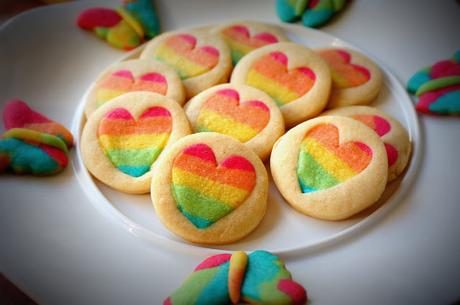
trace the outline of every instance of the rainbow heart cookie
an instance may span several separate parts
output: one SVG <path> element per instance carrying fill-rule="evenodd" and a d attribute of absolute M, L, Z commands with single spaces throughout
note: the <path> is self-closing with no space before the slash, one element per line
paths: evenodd
<path fill-rule="evenodd" d="M 13 100 L 6 103 L 3 113 L 3 118 L 4 126 L 7 131 L 0 137 L 0 172 L 9 171 L 19 174 L 46 175 L 50 175 L 55 174 L 63 170 L 68 165 L 68 149 L 73 146 L 73 136 L 64 126 L 51 120 L 40 113 L 34 111 L 24 102 L 20 100 Z"/>
<path fill-rule="evenodd" d="M 195 97 L 186 105 L 186 113 L 195 132 L 216 132 L 233 137 L 246 145 L 259 155 L 263 159 L 267 158 L 276 139 L 284 133 L 284 125 L 281 112 L 272 99 L 263 92 L 249 86 L 225 84 L 213 87 L 206 90 Z"/>
<path fill-rule="evenodd" d="M 316 50 L 319 55 L 326 61 L 330 69 L 332 78 L 332 92 L 327 108 L 333 108 L 361 104 L 367 104 L 371 102 L 377 97 L 382 85 L 382 75 L 377 65 L 364 55 L 354 50 L 343 48 L 329 48 Z"/>
<path fill-rule="evenodd" d="M 281 34 L 278 28 L 261 23 L 253 22 L 238 22 L 217 27 L 214 32 L 219 33 L 231 50 L 232 61 L 235 66 L 239 60 L 248 53 L 253 50 L 267 45 L 287 40 L 284 35 Z"/>
<path fill-rule="evenodd" d="M 329 124 L 325 124 L 316 126 L 308 131 L 304 139 L 301 143 L 301 147 L 298 160 L 297 171 L 300 187 L 303 193 L 307 193 L 330 188 L 351 178 L 362 172 L 368 165 L 372 158 L 372 151 L 368 146 L 361 142 L 350 142 L 339 144 L 339 132 L 336 126 Z"/>
<path fill-rule="evenodd" d="M 278 257 L 266 251 L 257 250 L 248 255 L 244 252 L 238 251 L 231 254 L 219 254 L 207 258 L 196 267 L 193 272 L 183 283 L 180 287 L 176 290 L 164 301 L 163 305 L 196 305 L 237 304 L 241 302 L 252 304 L 291 305 L 304 305 L 307 300 L 306 289 L 293 280 L 283 261 Z"/>
<path fill-rule="evenodd" d="M 130 92 L 113 99 L 100 107 L 90 116 L 83 130 L 81 140 L 81 152 L 83 161 L 88 170 L 100 181 L 115 189 L 129 193 L 148 193 L 150 184 L 152 165 L 165 148 L 190 132 L 188 122 L 182 108 L 175 102 L 160 94 L 143 91 L 141 92 Z"/>
<path fill-rule="evenodd" d="M 169 230 L 188 241 L 207 244 L 226 244 L 242 238 L 251 232 L 259 223 L 264 215 L 266 209 L 268 186 L 268 177 L 264 165 L 254 153 L 239 142 L 227 136 L 210 132 L 187 136 L 181 139 L 174 144 L 160 156 L 154 166 L 156 174 L 152 176 L 151 197 L 157 215 L 161 221 Z"/>
<path fill-rule="evenodd" d="M 308 48 L 294 43 L 282 42 L 263 47 L 253 51 L 244 57 L 236 66 L 232 75 L 231 82 L 235 84 L 245 84 L 259 89 L 271 96 L 281 109 L 287 126 L 292 126 L 316 115 L 325 108 L 329 95 L 331 80 L 329 69 L 322 59 Z"/>
<path fill-rule="evenodd" d="M 337 115 L 350 117 L 364 124 L 373 130 L 383 141 L 386 151 L 388 163 L 388 182 L 392 181 L 402 173 L 408 163 L 411 150 L 411 145 L 409 136 L 405 128 L 397 120 L 380 110 L 372 107 L 364 106 L 350 106 L 348 107 L 341 107 L 324 113 L 324 115 Z"/>
<path fill-rule="evenodd" d="M 204 31 L 189 31 L 187 32 L 172 32 L 166 33 L 157 37 L 149 43 L 141 54 L 141 58 L 146 58 L 158 60 L 167 64 L 176 70 L 183 81 L 186 88 L 188 96 L 191 97 L 203 90 L 213 85 L 226 81 L 231 69 L 231 61 L 230 52 L 224 41 L 216 34 L 205 33 Z"/>
<path fill-rule="evenodd" d="M 108 67 L 98 78 L 90 89 L 86 98 L 85 109 L 86 116 L 89 117 L 97 108 L 111 100 L 121 95 L 129 92 L 142 91 L 152 92 L 160 94 L 170 98 L 182 105 L 185 100 L 185 94 L 182 82 L 174 69 L 165 64 L 158 61 L 147 59 L 134 59 L 116 63 Z"/>
<path fill-rule="evenodd" d="M 316 218 L 328 220 L 339 220 L 347 218 L 367 208 L 379 199 L 385 188 L 387 181 L 388 167 L 386 151 L 382 141 L 374 131 L 364 125 L 350 118 L 339 116 L 322 116 L 303 123 L 291 129 L 275 143 L 270 160 L 271 173 L 278 189 L 289 204 L 302 213 Z"/>
<path fill-rule="evenodd" d="M 98 133 L 99 142 L 104 152 L 116 168 L 126 174 L 134 177 L 138 177 L 143 175 L 150 170 L 151 165 L 156 159 L 166 145 L 172 128 L 172 120 L 170 112 L 166 108 L 160 107 L 151 107 L 141 114 L 137 122 L 133 117 L 129 111 L 124 108 L 116 108 L 106 113 L 99 124 Z"/>
<path fill-rule="evenodd" d="M 229 156 L 218 165 L 212 150 L 208 145 L 198 143 L 185 148 L 182 153 L 175 158 L 172 170 L 172 183 L 173 193 L 180 211 L 198 228 L 206 228 L 208 227 L 237 208 L 247 198 L 254 188 L 256 176 L 254 166 L 246 159 L 238 155 Z"/>

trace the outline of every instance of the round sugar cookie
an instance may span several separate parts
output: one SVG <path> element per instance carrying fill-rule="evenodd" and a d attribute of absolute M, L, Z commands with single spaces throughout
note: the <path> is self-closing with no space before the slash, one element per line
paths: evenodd
<path fill-rule="evenodd" d="M 148 43 L 145 48 L 140 57 L 158 60 L 167 64 L 176 69 L 186 89 L 187 98 L 191 98 L 200 92 L 214 85 L 227 82 L 232 68 L 230 51 L 225 42 L 216 34 L 206 32 L 202 30 L 189 30 L 187 31 L 181 31 L 167 32 L 158 36 Z"/>
<path fill-rule="evenodd" d="M 275 142 L 284 132 L 284 123 L 282 115 L 278 107 L 269 96 L 262 91 L 246 85 L 224 84 L 212 87 L 202 92 L 190 100 L 185 107 L 185 111 L 194 132 L 216 132 L 230 136 L 238 140 L 254 151 L 263 161 L 268 157 Z"/>
<path fill-rule="evenodd" d="M 150 192 L 151 167 L 163 150 L 185 135 L 190 134 L 190 128 L 184 112 L 180 105 L 171 99 L 156 93 L 146 92 L 130 92 L 116 98 L 98 108 L 89 118 L 83 130 L 81 140 L 81 150 L 83 161 L 88 170 L 99 180 L 109 186 L 122 192 L 138 194 Z"/>
<path fill-rule="evenodd" d="M 286 41 L 288 40 L 283 33 L 277 26 L 251 21 L 239 21 L 218 26 L 212 30 L 217 33 L 224 39 L 231 51 L 232 61 L 234 65 L 244 56 L 251 51 L 264 46 L 275 43 Z"/>
<path fill-rule="evenodd" d="M 270 160 L 271 171 L 274 181 L 284 198 L 297 210 L 305 214 L 316 218 L 328 220 L 339 220 L 347 218 L 370 206 L 379 199 L 386 186 L 388 169 L 386 152 L 382 141 L 371 129 L 350 118 L 338 116 L 324 116 L 307 121 L 291 129 L 275 143 Z"/>
<path fill-rule="evenodd" d="M 163 224 L 173 233 L 190 242 L 205 244 L 226 244 L 239 240 L 255 229 L 262 219 L 266 211 L 268 188 L 268 177 L 266 169 L 257 155 L 250 149 L 231 137 L 216 133 L 206 132 L 187 136 L 179 140 L 160 156 L 152 170 L 158 174 L 152 176 L 151 196 L 156 213 Z"/>
<path fill-rule="evenodd" d="M 326 49 L 319 49 L 315 50 L 327 63 L 331 70 L 332 84 L 332 88 L 330 98 L 326 108 L 334 108 L 353 105 L 369 104 L 377 97 L 382 85 L 382 74 L 378 66 L 372 60 L 360 53 L 351 49 L 341 48 L 330 48 Z"/>
<path fill-rule="evenodd" d="M 363 123 L 375 131 L 379 135 L 383 142 L 387 153 L 388 165 L 388 182 L 392 181 L 402 173 L 408 163 L 411 151 L 411 144 L 409 136 L 406 130 L 399 121 L 398 121 L 384 112 L 376 108 L 367 106 L 351 106 L 347 107 L 343 107 L 325 112 L 324 115 L 336 115 L 349 117 L 354 119 Z"/>
<path fill-rule="evenodd" d="M 315 52 L 301 45 L 288 42 L 279 42 L 254 50 L 241 59 L 234 69 L 231 79 L 231 83 L 238 84 L 245 84 L 259 89 L 271 96 L 280 108 L 284 118 L 286 126 L 290 127 L 319 114 L 325 107 L 328 99 L 331 85 L 331 78 L 328 66 Z"/>
<path fill-rule="evenodd" d="M 181 105 L 185 102 L 185 93 L 182 82 L 175 70 L 169 66 L 159 61 L 148 59 L 134 59 L 113 64 L 104 71 L 90 88 L 85 104 L 85 114 L 88 117 L 100 106 L 112 99 L 125 93 L 135 91 L 146 91 L 158 93 L 174 100 Z"/>

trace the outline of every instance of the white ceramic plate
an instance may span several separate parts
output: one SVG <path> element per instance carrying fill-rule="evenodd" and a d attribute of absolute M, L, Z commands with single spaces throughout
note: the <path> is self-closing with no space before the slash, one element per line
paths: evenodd
<path fill-rule="evenodd" d="M 305 251 L 312 250 L 332 243 L 364 229 L 381 218 L 402 199 L 414 178 L 421 153 L 420 132 L 416 115 L 410 99 L 402 86 L 383 64 L 373 58 L 382 68 L 384 75 L 384 85 L 378 98 L 372 105 L 378 107 L 400 120 L 409 132 L 413 147 L 413 153 L 411 163 L 403 176 L 388 185 L 382 199 L 372 207 L 347 220 L 336 222 L 324 221 L 305 216 L 295 211 L 287 204 L 271 180 L 267 214 L 256 230 L 239 242 L 230 245 L 208 248 L 211 252 L 216 249 L 252 251 L 258 249 L 263 249 L 278 253 Z M 96 208 L 104 214 L 114 219 L 121 225 L 136 236 L 149 242 L 160 244 L 167 247 L 189 249 L 203 246 L 190 244 L 169 232 L 156 216 L 149 195 L 130 195 L 118 192 L 93 179 L 84 167 L 81 158 L 79 147 L 79 141 L 77 141 L 77 154 L 73 161 L 81 186 Z M 322 32 L 298 26 L 288 25 L 282 25 L 288 37 L 293 41 L 313 48 L 320 47 L 346 47 L 357 48 L 350 44 L 337 38 Z M 73 133 L 79 138 L 84 123 L 83 114 L 84 95 L 74 116 Z M 131 53 L 126 55 L 123 59 L 135 57 L 139 54 L 141 50 L 135 50 Z"/>

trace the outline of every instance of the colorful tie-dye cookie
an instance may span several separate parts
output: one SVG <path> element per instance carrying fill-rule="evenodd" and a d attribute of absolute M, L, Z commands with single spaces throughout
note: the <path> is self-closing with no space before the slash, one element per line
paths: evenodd
<path fill-rule="evenodd" d="M 252 304 L 291 305 L 304 305 L 307 301 L 307 296 L 305 288 L 293 280 L 283 261 L 278 257 L 266 251 L 257 250 L 248 255 L 244 252 L 238 251 L 231 254 L 220 254 L 209 257 L 199 264 L 191 275 L 164 301 L 163 305 L 226 305 L 243 303 Z"/>
<path fill-rule="evenodd" d="M 225 84 L 212 87 L 200 93 L 187 103 L 185 109 L 193 131 L 196 132 L 218 132 L 232 137 L 243 143 L 250 148 L 263 160 L 267 158 L 275 141 L 284 133 L 284 123 L 282 115 L 278 107 L 269 96 L 262 91 L 246 85 Z"/>
<path fill-rule="evenodd" d="M 42 176 L 55 174 L 63 170 L 68 165 L 68 148 L 71 148 L 73 144 L 73 138 L 71 133 L 62 125 L 49 119 L 40 113 L 34 111 L 24 102 L 20 100 L 12 100 L 5 105 L 3 113 L 3 120 L 6 131 L 0 138 L 0 172 L 9 171 L 20 174 L 29 174 Z"/>
<path fill-rule="evenodd" d="M 228 78 L 232 68 L 230 51 L 226 44 L 217 34 L 213 34 L 198 30 L 192 30 L 188 31 L 168 32 L 157 37 L 148 43 L 141 55 L 141 58 L 154 59 L 165 63 L 176 69 L 185 87 L 188 99 L 202 91 L 214 85 L 226 82 Z"/>
<path fill-rule="evenodd" d="M 325 24 L 337 13 L 343 9 L 347 1 L 345 0 L 310 0 L 305 11 L 302 16 L 302 22 L 305 26 L 310 27 L 317 27 L 321 26 Z"/>
<path fill-rule="evenodd" d="M 255 22 L 241 21 L 227 24 L 216 27 L 213 31 L 221 36 L 227 44 L 231 51 L 232 61 L 234 65 L 244 56 L 251 51 L 258 48 L 271 44 L 288 40 L 277 26 Z"/>
<path fill-rule="evenodd" d="M 86 167 L 100 181 L 115 189 L 128 193 L 149 193 L 152 172 L 151 167 L 164 149 L 182 137 L 190 133 L 189 124 L 181 107 L 174 101 L 157 93 L 145 92 L 130 92 L 116 98 L 98 108 L 90 117 L 82 132 L 81 145 L 82 158 Z"/>
<path fill-rule="evenodd" d="M 100 106 L 114 98 L 128 92 L 139 91 L 146 91 L 158 93 L 174 100 L 181 105 L 185 102 L 185 93 L 182 82 L 175 70 L 169 66 L 161 62 L 148 59 L 134 59 L 116 63 L 110 66 L 97 78 L 96 82 L 92 85 L 86 98 L 85 107 L 85 114 L 88 117 Z"/>
<path fill-rule="evenodd" d="M 443 60 L 436 63 L 429 67 L 425 67 L 413 75 L 408 81 L 407 88 L 409 92 L 416 95 L 418 99 L 416 107 L 417 111 L 430 114 L 445 115 L 460 115 L 460 51 L 457 51 L 450 60 Z"/>
<path fill-rule="evenodd" d="M 188 241 L 205 244 L 226 244 L 241 239 L 255 229 L 262 219 L 266 210 L 268 186 L 268 178 L 266 170 L 262 162 L 254 152 L 235 139 L 217 133 L 207 132 L 187 136 L 179 140 L 159 157 L 153 168 L 157 174 L 152 177 L 151 196 L 157 215 L 161 221 L 170 231 Z"/>
<path fill-rule="evenodd" d="M 349 117 L 361 122 L 375 131 L 380 137 L 384 143 L 387 154 L 388 162 L 388 182 L 392 181 L 398 177 L 403 171 L 408 163 L 411 151 L 411 144 L 409 136 L 406 130 L 399 121 L 398 121 L 384 112 L 376 108 L 365 106 L 351 106 L 347 107 L 343 107 L 326 112 L 321 115 L 336 115 Z"/>
<path fill-rule="evenodd" d="M 365 56 L 353 50 L 344 48 L 331 48 L 327 49 L 321 49 L 315 50 L 328 64 L 331 72 L 332 82 L 332 86 L 331 95 L 328 103 L 327 108 L 332 108 L 362 104 L 368 104 L 376 98 L 382 86 L 382 74 L 378 66 Z"/>
<path fill-rule="evenodd" d="M 245 84 L 260 89 L 273 98 L 280 108 L 287 127 L 292 126 L 319 114 L 325 107 L 329 96 L 331 85 L 331 78 L 328 66 L 316 53 L 301 45 L 287 42 L 282 42 L 263 47 L 253 51 L 240 60 L 236 66 L 231 78 L 231 84 Z"/>
<path fill-rule="evenodd" d="M 350 118 L 338 116 L 324 116 L 307 121 L 291 129 L 275 143 L 270 160 L 271 170 L 274 181 L 284 198 L 297 210 L 312 217 L 328 220 L 339 220 L 347 218 L 370 206 L 379 199 L 385 188 L 387 181 L 388 165 L 385 147 L 381 139 L 373 130 Z"/>
<path fill-rule="evenodd" d="M 148 39 L 150 39 L 154 37 L 160 33 L 160 21 L 154 5 L 153 0 L 124 0 L 123 6 L 141 25 L 143 29 L 145 37 Z"/>

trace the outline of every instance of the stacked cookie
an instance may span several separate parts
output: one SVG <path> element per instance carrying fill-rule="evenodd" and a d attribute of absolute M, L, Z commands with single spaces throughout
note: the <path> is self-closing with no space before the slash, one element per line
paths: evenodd
<path fill-rule="evenodd" d="M 274 182 L 287 202 L 304 214 L 321 219 L 338 220 L 352 216 L 376 202 L 384 191 L 387 181 L 396 178 L 404 169 L 410 156 L 410 140 L 401 124 L 376 108 L 355 105 L 368 104 L 376 98 L 382 85 L 382 76 L 378 67 L 364 55 L 349 49 L 313 49 L 290 42 L 277 27 L 253 22 L 238 22 L 225 25 L 164 33 L 147 44 L 139 58 L 114 64 L 101 74 L 87 94 L 85 110 L 87 121 L 81 136 L 81 147 L 83 160 L 89 171 L 100 181 L 120 191 L 137 194 L 150 192 L 157 216 L 168 229 L 188 241 L 205 244 L 225 244 L 241 239 L 257 227 L 266 213 L 269 178 L 263 162 L 270 157 L 270 167 Z M 324 113 L 326 108 L 338 108 Z"/>

